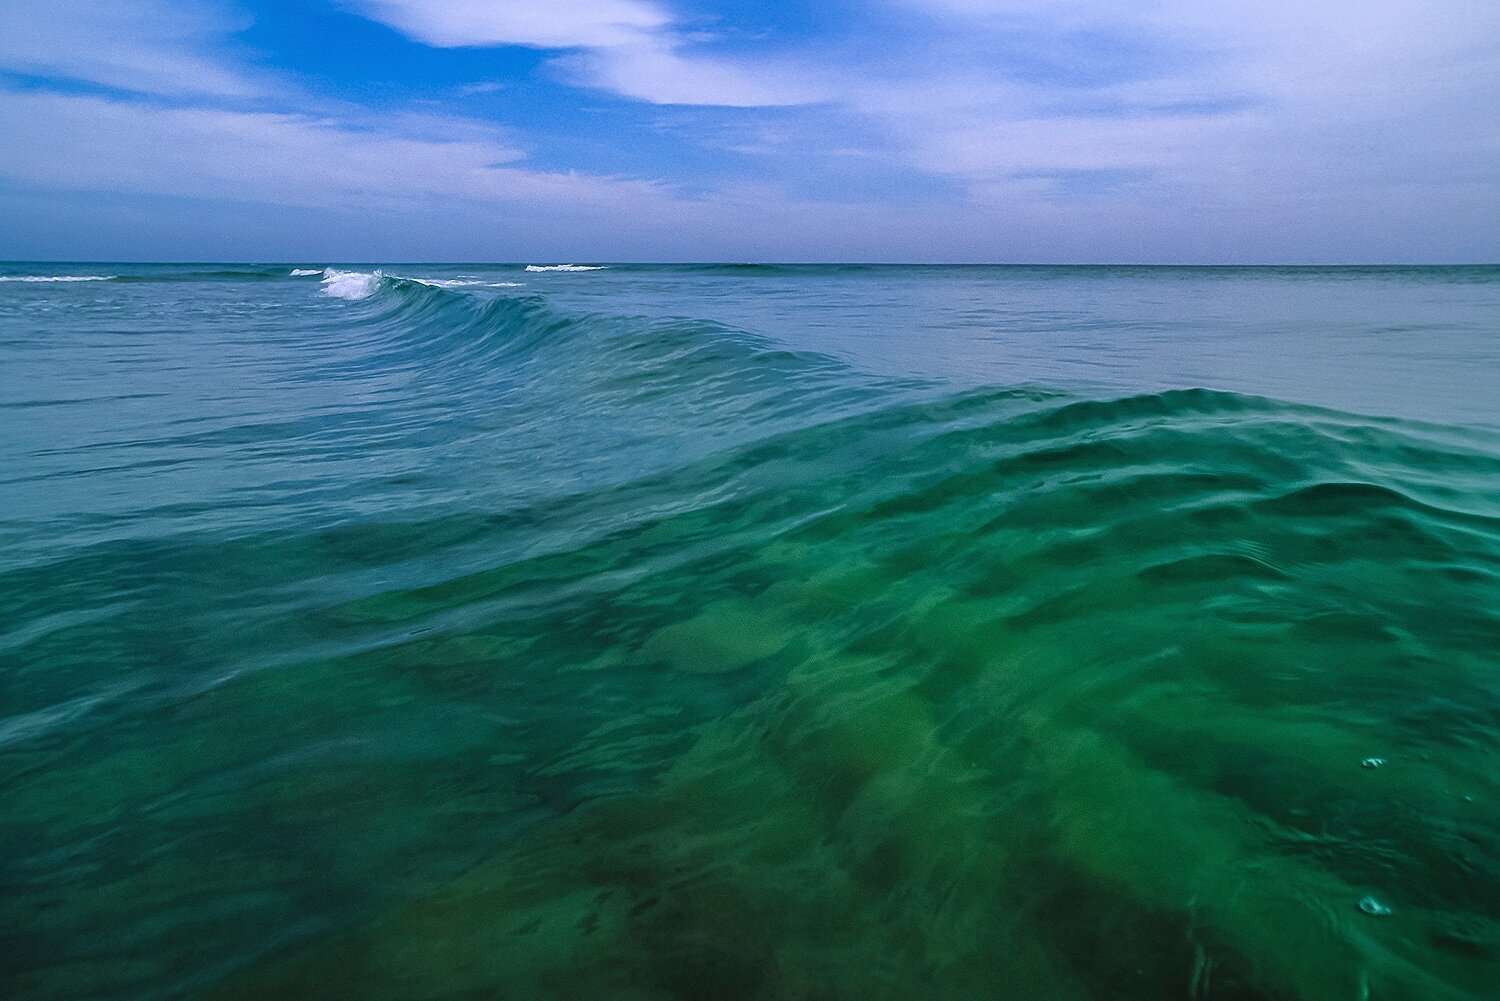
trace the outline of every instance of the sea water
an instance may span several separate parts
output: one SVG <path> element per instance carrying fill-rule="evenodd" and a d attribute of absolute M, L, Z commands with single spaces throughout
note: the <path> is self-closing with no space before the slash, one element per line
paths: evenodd
<path fill-rule="evenodd" d="M 0 993 L 14 998 L 544 998 L 1487 999 L 1500 986 L 1500 268 L 1116 268 L 345 264 L 307 261 L 267 265 L 0 265 Z"/>

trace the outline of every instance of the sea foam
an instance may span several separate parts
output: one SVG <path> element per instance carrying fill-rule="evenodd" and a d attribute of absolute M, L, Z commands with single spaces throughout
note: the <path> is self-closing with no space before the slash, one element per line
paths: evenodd
<path fill-rule="evenodd" d="M 515 282 L 491 282 L 474 279 L 443 279 L 408 277 L 403 276 L 403 280 L 438 288 L 456 288 L 471 287 L 500 288 L 523 287 L 525 283 Z"/>
<path fill-rule="evenodd" d="M 593 266 L 569 264 L 560 264 L 558 265 L 526 265 L 525 270 L 529 272 L 549 272 L 553 271 L 564 272 L 575 272 L 599 270 L 604 270 L 604 266 Z"/>
<path fill-rule="evenodd" d="M 37 283 L 111 281 L 117 276 L 86 275 L 82 276 L 63 275 L 59 276 L 0 276 L 0 282 L 20 282 Z"/>
<path fill-rule="evenodd" d="M 322 291 L 324 295 L 349 300 L 361 300 L 367 298 L 374 293 L 385 276 L 380 270 L 371 273 L 343 271 L 328 269 L 323 272 Z"/>
<path fill-rule="evenodd" d="M 293 269 L 289 274 L 294 277 L 305 277 L 324 274 L 323 269 Z"/>

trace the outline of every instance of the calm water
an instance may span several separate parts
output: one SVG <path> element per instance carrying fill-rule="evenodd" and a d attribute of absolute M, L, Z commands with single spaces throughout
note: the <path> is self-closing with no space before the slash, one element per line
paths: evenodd
<path fill-rule="evenodd" d="M 1500 268 L 1366 269 L 652 267 L 530 272 L 521 266 L 323 266 L 0 265 L 0 995 L 21 998 L 680 998 L 1349 999 L 1493 999 L 1500 977 Z"/>

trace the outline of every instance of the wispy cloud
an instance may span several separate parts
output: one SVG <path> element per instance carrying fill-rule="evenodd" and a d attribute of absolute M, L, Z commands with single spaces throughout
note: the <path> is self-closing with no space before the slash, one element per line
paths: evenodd
<path fill-rule="evenodd" d="M 814 73 L 782 58 L 739 58 L 712 51 L 711 37 L 686 30 L 662 5 L 635 0 L 582 0 L 557 6 L 490 2 L 483 0 L 349 0 L 351 8 L 420 42 L 441 47 L 523 46 L 551 50 L 571 50 L 554 63 L 570 81 L 651 103 L 743 107 L 784 106 L 814 102 L 826 96 Z"/>
<path fill-rule="evenodd" d="M 213 2 L 192 3 L 181 0 L 141 0 L 127 3 L 116 0 L 49 0 L 44 4 L 8 3 L 0 6 L 0 68 L 14 72 L 73 80 L 142 93 L 197 96 L 248 97 L 265 93 L 267 85 L 264 72 L 227 65 L 217 52 L 228 35 L 248 21 Z"/>
<path fill-rule="evenodd" d="M 349 6 L 425 44 L 443 47 L 514 45 L 549 48 L 606 47 L 638 44 L 670 24 L 671 18 L 659 5 L 641 0 L 570 0 L 561 4 L 501 2 L 482 0 L 350 0 Z"/>
<path fill-rule="evenodd" d="M 770 67 L 753 61 L 685 51 L 683 43 L 671 38 L 653 38 L 629 45 L 595 49 L 556 60 L 555 64 L 574 83 L 608 90 L 622 96 L 661 105 L 691 105 L 733 107 L 773 107 L 815 103 L 827 99 L 831 94 L 818 74 L 784 61 Z"/>
<path fill-rule="evenodd" d="M 1453 161 L 1488 155 L 1497 122 L 1485 94 L 1500 85 L 1500 6 L 1481 0 L 1451 0 L 1438 9 L 1420 0 L 1372 0 L 1355 16 L 1329 5 L 1272 0 L 1252 6 L 1209 7 L 1193 0 L 1045 0 L 872 0 L 867 9 L 881 27 L 859 38 L 826 38 L 762 51 L 726 50 L 712 33 L 690 29 L 663 4 L 619 1 L 548 8 L 459 0 L 360 0 L 357 8 L 420 41 L 446 45 L 522 45 L 559 50 L 553 62 L 569 82 L 660 105 L 760 107 L 818 103 L 843 110 L 850 127 L 846 135 L 807 135 L 801 149 L 812 155 L 830 143 L 848 149 L 855 131 L 879 137 L 870 152 L 907 163 L 910 168 L 990 187 L 1007 176 L 1086 170 L 1152 171 L 1180 182 L 1273 156 L 1284 171 L 1326 172 L 1340 145 L 1402 158 L 1396 137 L 1379 131 L 1397 122 Z"/>
<path fill-rule="evenodd" d="M 405 219 L 450 219 L 461 204 L 490 220 L 525 220 L 646 256 L 722 248 L 708 256 L 1110 259 L 1255 258 L 1377 253 L 1495 245 L 1476 233 L 1500 230 L 1500 6 L 1489 0 L 1370 0 L 1355 17 L 1326 5 L 1275 0 L 1230 8 L 1182 0 L 866 0 L 846 22 L 799 31 L 752 31 L 695 14 L 668 0 L 588 0 L 556 5 L 449 0 L 335 0 L 340 8 L 392 29 L 390 45 L 426 58 L 476 59 L 476 50 L 529 50 L 509 77 L 502 62 L 476 62 L 480 84 L 410 82 L 409 99 L 367 108 L 357 87 L 334 99 L 311 74 L 278 70 L 275 51 L 257 54 L 238 38 L 252 22 L 228 0 L 57 0 L 43 17 L 16 4 L 0 8 L 0 179 L 33 191 L 120 193 L 295 207 L 313 213 L 353 205 Z"/>
<path fill-rule="evenodd" d="M 656 182 L 523 167 L 527 154 L 502 129 L 478 120 L 426 113 L 361 113 L 357 107 L 318 99 L 270 71 L 246 67 L 228 52 L 227 40 L 246 20 L 166 0 L 137 2 L 61 0 L 45 19 L 10 8 L 0 20 L 0 70 L 43 75 L 61 83 L 103 84 L 108 93 L 80 94 L 39 86 L 0 88 L 0 115 L 9 141 L 0 146 L 0 178 L 44 188 L 130 192 L 304 206 L 377 205 L 410 207 L 435 198 L 495 204 L 544 204 L 576 210 L 630 199 L 661 202 L 667 190 Z"/>

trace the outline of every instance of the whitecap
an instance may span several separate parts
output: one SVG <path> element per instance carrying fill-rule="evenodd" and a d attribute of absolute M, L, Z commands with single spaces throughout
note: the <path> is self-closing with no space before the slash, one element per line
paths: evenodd
<path fill-rule="evenodd" d="M 403 279 L 432 287 L 443 288 L 478 287 L 497 288 L 523 287 L 525 283 L 511 282 L 489 282 L 481 280 L 457 279 L 443 279 L 407 277 Z"/>
<path fill-rule="evenodd" d="M 289 274 L 294 277 L 305 277 L 309 276 L 320 275 L 324 273 L 322 269 L 293 269 Z"/>
<path fill-rule="evenodd" d="M 526 265 L 525 270 L 529 272 L 548 272 L 552 271 L 569 272 L 604 270 L 604 266 L 594 266 L 567 264 L 541 266 L 535 265 Z"/>
<path fill-rule="evenodd" d="M 0 276 L 0 282 L 24 282 L 33 283 L 56 282 L 79 282 L 106 281 L 114 279 L 116 276 L 85 275 L 87 276 L 63 275 L 59 276 Z"/>
<path fill-rule="evenodd" d="M 372 273 L 342 271 L 328 269 L 323 272 L 322 291 L 324 295 L 349 300 L 361 300 L 367 298 L 375 292 L 385 275 L 379 270 Z"/>

